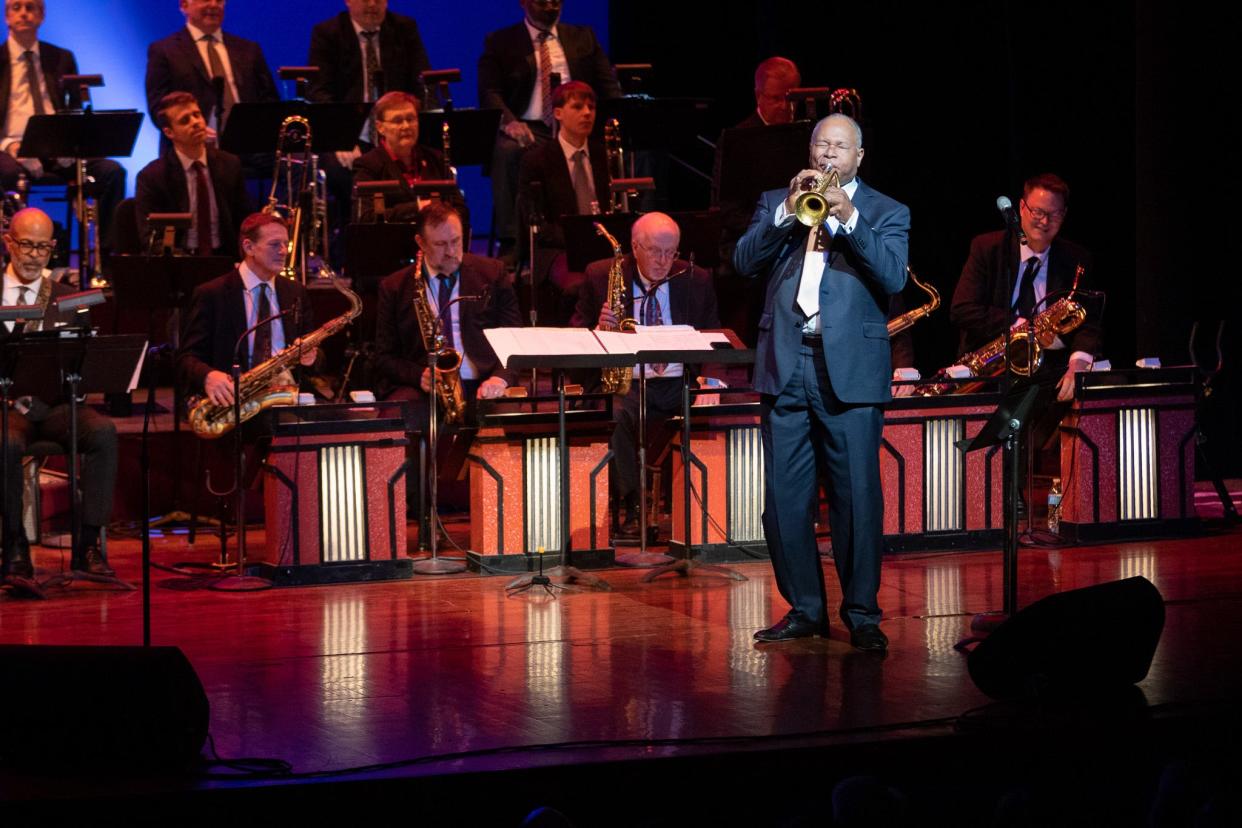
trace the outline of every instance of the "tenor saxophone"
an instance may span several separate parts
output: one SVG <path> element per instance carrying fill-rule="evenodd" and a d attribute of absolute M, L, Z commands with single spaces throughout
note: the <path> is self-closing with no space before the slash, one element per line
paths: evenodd
<path fill-rule="evenodd" d="M 433 380 L 433 388 L 439 400 L 445 424 L 458 424 L 464 422 L 466 406 L 460 378 L 460 370 L 462 359 L 460 352 L 444 345 L 443 336 L 436 336 L 436 315 L 431 312 L 426 293 L 428 282 L 423 270 L 423 255 L 421 250 L 417 254 L 414 269 L 413 305 L 423 344 L 427 354 L 436 353 L 437 363 Z"/>
<path fill-rule="evenodd" d="M 342 330 L 362 312 L 362 302 L 359 296 L 347 287 L 340 279 L 334 278 L 333 285 L 350 300 L 350 308 L 346 313 L 331 320 L 316 330 L 298 339 L 257 366 L 242 374 L 239 383 L 241 423 L 247 421 L 266 408 L 278 405 L 295 405 L 298 399 L 297 388 L 289 382 L 287 370 L 308 350 L 318 347 L 323 341 Z M 187 402 L 189 424 L 193 432 L 201 438 L 214 439 L 223 435 L 236 426 L 233 405 L 219 406 L 206 397 L 198 396 L 190 398 Z"/>
<path fill-rule="evenodd" d="M 941 300 L 939 293 L 931 284 L 923 282 L 912 269 L 907 266 L 907 272 L 911 281 L 929 296 L 929 301 L 925 304 L 904 313 L 890 320 L 886 325 L 890 336 L 910 328 L 919 320 L 928 316 L 940 306 Z"/>
<path fill-rule="evenodd" d="M 595 222 L 594 226 L 598 235 L 603 236 L 613 248 L 613 258 L 609 273 L 606 301 L 617 322 L 616 326 L 600 327 L 605 330 L 615 330 L 630 331 L 636 329 L 636 319 L 625 317 L 625 295 L 626 289 L 623 272 L 623 252 L 620 244 L 600 222 Z M 601 369 L 601 386 L 604 393 L 626 395 L 629 391 L 633 375 L 631 367 L 606 367 Z"/>

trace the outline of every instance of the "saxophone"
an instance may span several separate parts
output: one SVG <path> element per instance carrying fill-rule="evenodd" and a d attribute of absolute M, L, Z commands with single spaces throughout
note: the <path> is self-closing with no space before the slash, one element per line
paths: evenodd
<path fill-rule="evenodd" d="M 613 258 L 609 273 L 606 301 L 618 323 L 615 328 L 603 328 L 609 330 L 633 331 L 637 324 L 635 319 L 625 317 L 625 297 L 626 289 L 623 273 L 623 254 L 621 246 L 617 239 L 609 233 L 602 223 L 595 221 L 594 226 L 598 235 L 603 236 L 613 248 Z M 606 367 L 601 369 L 601 387 L 604 393 L 624 395 L 629 392 L 634 370 L 630 367 Z"/>
<path fill-rule="evenodd" d="M 433 379 L 433 390 L 437 394 L 443 413 L 443 421 L 448 424 L 458 424 L 464 421 L 466 407 L 460 378 L 461 354 L 456 350 L 444 346 L 443 337 L 436 334 L 436 315 L 431 312 L 426 294 L 427 279 L 423 271 L 423 255 L 420 249 L 417 255 L 414 267 L 414 278 L 413 305 L 423 344 L 428 355 L 434 350 L 437 355 L 437 365 Z"/>
<path fill-rule="evenodd" d="M 323 341 L 342 330 L 362 312 L 362 302 L 359 296 L 347 287 L 340 279 L 333 278 L 334 287 L 349 299 L 351 307 L 346 313 L 331 320 L 316 330 L 300 338 L 257 366 L 242 374 L 239 381 L 241 422 L 247 421 L 266 408 L 279 405 L 296 405 L 299 391 L 288 382 L 287 371 L 306 350 L 318 347 Z M 204 396 L 195 396 L 187 401 L 189 425 L 195 434 L 203 439 L 215 439 L 230 431 L 236 424 L 233 405 L 219 406 Z"/>
<path fill-rule="evenodd" d="M 1042 363 L 1044 349 L 1050 346 L 1057 336 L 1067 334 L 1079 327 L 1086 320 L 1086 310 L 1073 297 L 1085 268 L 1079 264 L 1070 292 L 1038 314 L 1028 323 L 996 338 L 980 348 L 963 356 L 956 364 L 966 366 L 975 377 L 992 377 L 1001 374 L 1007 363 L 1012 373 L 1026 377 L 1036 372 Z M 942 369 L 927 383 L 916 387 L 913 394 L 917 396 L 936 396 L 952 393 L 969 393 L 984 387 L 985 383 L 956 383 L 942 381 L 948 379 L 947 369 Z"/>
<path fill-rule="evenodd" d="M 938 291 L 931 285 L 920 280 L 913 270 L 907 266 L 907 272 L 910 279 L 914 284 L 928 294 L 930 300 L 922 306 L 906 312 L 890 320 L 886 325 L 890 336 L 905 330 L 913 325 L 919 320 L 928 316 L 940 306 L 941 300 Z"/>

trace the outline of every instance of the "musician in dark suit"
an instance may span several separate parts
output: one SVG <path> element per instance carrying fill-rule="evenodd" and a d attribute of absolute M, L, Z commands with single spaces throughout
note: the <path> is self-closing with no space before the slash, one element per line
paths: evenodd
<path fill-rule="evenodd" d="M 188 91 L 194 96 L 208 121 L 209 135 L 213 140 L 222 131 L 233 103 L 278 101 L 279 97 L 269 66 L 258 43 L 223 32 L 224 4 L 221 0 L 180 0 L 180 8 L 186 18 L 186 27 L 149 46 L 145 82 L 148 110 L 154 120 L 163 96 L 175 91 Z M 215 77 L 223 77 L 223 98 L 218 100 L 213 81 Z"/>
<path fill-rule="evenodd" d="M 624 316 L 644 325 L 691 325 L 698 329 L 719 327 L 716 296 L 710 272 L 677 258 L 681 231 L 672 217 L 659 212 L 642 215 L 631 228 L 632 252 L 621 261 L 624 286 Z M 616 412 L 617 425 L 612 436 L 614 494 L 624 510 L 614 539 L 632 541 L 639 539 L 639 471 L 638 467 L 639 371 L 636 367 L 628 395 L 623 397 Z M 571 324 L 577 327 L 615 329 L 618 321 L 609 304 L 608 285 L 613 259 L 606 259 L 589 264 Z M 661 423 L 681 409 L 682 374 L 687 370 L 697 375 L 698 365 L 666 364 L 647 367 L 647 420 L 651 435 Z"/>
<path fill-rule="evenodd" d="M 177 357 L 178 376 L 189 394 L 205 396 L 218 405 L 231 405 L 233 400 L 232 368 L 235 347 L 243 333 L 260 320 L 287 310 L 292 312 L 251 333 L 237 355 L 243 373 L 314 329 L 313 313 L 306 287 L 290 279 L 275 278 L 284 264 L 289 242 L 288 228 L 280 218 L 264 213 L 253 213 L 240 226 L 240 247 L 244 259 L 237 268 L 195 288 Z M 317 349 L 308 349 L 299 359 L 303 366 L 314 365 Z"/>
<path fill-rule="evenodd" d="M 207 126 L 198 104 L 191 94 L 175 91 L 164 97 L 157 113 L 158 124 L 172 145 L 163 155 L 143 168 L 137 177 L 136 210 L 140 237 L 146 246 L 148 239 L 148 218 L 151 213 L 188 212 L 193 216 L 190 230 L 178 232 L 178 249 L 203 254 L 237 255 L 238 223 L 252 211 L 250 197 L 246 192 L 240 159 L 232 154 L 206 145 Z"/>
<path fill-rule="evenodd" d="M 34 183 L 61 183 L 74 181 L 73 167 L 53 158 L 18 158 L 29 117 L 82 108 L 80 88 L 63 88 L 61 78 L 78 73 L 75 57 L 71 51 L 38 40 L 38 31 L 45 18 L 44 0 L 7 0 L 4 11 L 9 38 L 0 46 L 0 112 L 4 125 L 0 140 L 0 185 L 6 190 L 13 190 L 23 173 Z M 92 159 L 87 161 L 87 174 L 95 180 L 87 185 L 87 195 L 97 200 L 100 237 L 104 248 L 111 248 L 111 224 L 116 207 L 125 196 L 125 169 L 111 159 Z"/>
<path fill-rule="evenodd" d="M 969 256 L 956 287 L 950 310 L 950 319 L 960 330 L 959 355 L 971 352 L 1002 335 L 1007 325 L 1031 319 L 1064 295 L 1073 286 L 1076 269 L 1082 264 L 1085 276 L 1078 287 L 1088 289 L 1092 265 L 1091 254 L 1081 246 L 1059 237 L 1068 206 L 1069 186 L 1055 174 L 1041 174 L 1026 181 L 1018 215 L 1028 244 L 1020 244 L 1015 235 L 1002 231 L 983 234 L 972 239 Z M 1101 331 L 1097 320 L 1089 313 L 1085 322 L 1067 336 L 1058 338 L 1045 350 L 1039 378 L 1056 385 L 1058 401 L 1068 401 L 1072 398 L 1075 372 L 1089 370 L 1101 348 Z"/>
<path fill-rule="evenodd" d="M 501 108 L 502 118 L 491 169 L 496 234 L 504 250 L 512 248 L 520 230 L 515 203 L 522 151 L 552 138 L 553 117 L 550 96 L 554 74 L 562 84 L 572 80 L 587 83 L 601 99 L 616 98 L 622 94 L 608 58 L 590 27 L 560 23 L 561 0 L 519 0 L 525 14 L 523 22 L 488 34 L 478 64 L 478 95 L 481 108 Z"/>
<path fill-rule="evenodd" d="M 29 445 L 38 441 L 54 441 L 67 449 L 70 443 L 70 408 L 68 399 L 64 395 L 52 400 L 24 397 L 16 400 L 9 414 L 7 454 L 3 459 L 6 490 L 3 506 L 3 561 L 0 576 L 33 579 L 33 568 L 22 518 L 23 473 L 21 459 Z M 78 407 L 77 440 L 82 463 L 81 480 L 82 502 L 81 531 L 70 561 L 73 570 L 106 577 L 115 574 L 102 557 L 99 542 L 101 527 L 107 525 L 112 511 L 117 464 L 117 436 L 113 421 L 88 406 Z M 30 331 L 84 323 L 75 313 L 56 312 L 48 303 L 76 289 L 53 281 L 47 264 L 55 247 L 52 220 L 37 208 L 27 208 L 16 213 L 3 240 L 11 260 L 4 272 L 2 300 L 3 305 L 42 305 L 49 314 L 42 319 L 26 322 L 23 330 Z M 0 323 L 0 334 L 10 336 L 16 322 Z"/>
<path fill-rule="evenodd" d="M 515 373 L 502 367 L 482 331 L 497 327 L 515 327 L 521 324 L 516 295 L 501 261 L 463 252 L 463 226 L 457 211 L 443 202 L 432 202 L 419 211 L 416 238 L 424 268 L 420 274 L 412 265 L 387 276 L 380 284 L 377 308 L 375 359 L 378 393 L 386 399 L 415 400 L 413 415 L 422 428 L 427 422 L 426 394 L 431 390 L 431 377 L 427 362 L 427 353 L 414 304 L 415 290 L 422 290 L 431 316 L 439 317 L 440 309 L 448 306 L 448 322 L 444 327 L 446 343 L 461 353 L 461 379 L 466 400 L 500 397 L 516 379 Z M 482 300 L 453 301 L 461 296 L 481 296 Z"/>
<path fill-rule="evenodd" d="M 531 222 L 539 223 L 538 246 L 532 265 L 537 285 L 554 288 L 541 303 L 540 317 L 557 324 L 568 318 L 583 275 L 568 271 L 565 254 L 566 240 L 560 220 L 564 216 L 600 213 L 608 208 L 610 198 L 607 153 L 602 143 L 590 138 L 596 115 L 596 97 L 591 87 L 577 80 L 558 86 L 552 95 L 554 119 L 557 125 L 556 138 L 536 146 L 523 157 L 519 182 L 519 207 L 524 241 Z"/>
<path fill-rule="evenodd" d="M 883 508 L 878 456 L 883 422 L 882 406 L 890 400 L 891 356 L 886 324 L 891 299 L 906 283 L 909 208 L 863 184 L 856 176 L 863 154 L 861 128 L 851 118 L 837 113 L 819 122 L 811 135 L 811 170 L 800 171 L 787 189 L 764 192 L 733 257 L 739 274 L 767 277 L 766 297 L 760 322 L 753 385 L 760 394 L 766 487 L 764 529 L 779 588 L 791 609 L 781 621 L 755 635 L 764 642 L 826 634 L 828 622 L 826 594 L 813 522 L 820 474 L 826 476 L 834 559 L 843 594 L 840 615 L 858 649 L 880 651 L 887 649 L 877 598 L 880 580 Z M 826 188 L 823 194 L 829 213 L 821 225 L 808 230 L 793 216 L 795 200 L 808 178 L 831 169 L 839 174 L 841 186 Z"/>
<path fill-rule="evenodd" d="M 453 175 L 439 150 L 419 144 L 418 101 L 411 93 L 395 91 L 382 96 L 374 108 L 379 145 L 354 161 L 354 178 L 357 183 L 373 181 L 398 181 L 401 189 L 384 195 L 385 221 L 410 222 L 415 220 L 421 206 L 412 188 L 418 181 L 435 180 L 451 180 Z M 457 187 L 445 195 L 468 225 L 464 199 Z M 366 222 L 374 219 L 373 201 L 368 197 L 361 200 L 359 220 Z"/>

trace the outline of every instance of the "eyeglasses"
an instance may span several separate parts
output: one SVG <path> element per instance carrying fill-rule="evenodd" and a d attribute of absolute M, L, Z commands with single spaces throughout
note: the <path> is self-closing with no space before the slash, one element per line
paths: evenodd
<path fill-rule="evenodd" d="M 379 119 L 379 122 L 388 124 L 392 124 L 396 126 L 401 126 L 418 123 L 418 115 L 412 115 L 410 116 L 401 116 L 390 119 Z"/>
<path fill-rule="evenodd" d="M 653 258 L 659 260 L 667 259 L 674 260 L 679 256 L 679 249 L 675 248 L 671 249 L 657 248 L 653 248 L 639 242 L 635 241 L 633 245 L 643 250 Z"/>
<path fill-rule="evenodd" d="M 46 255 L 50 253 L 54 250 L 56 245 L 55 241 L 47 242 L 34 242 L 24 239 L 13 239 L 10 243 L 12 247 L 17 248 L 24 255 L 28 256 L 35 252 L 39 255 Z"/>
<path fill-rule="evenodd" d="M 1065 208 L 1054 211 L 1046 211 L 1040 208 L 1030 206 L 1023 198 L 1022 204 L 1036 221 L 1044 221 L 1059 222 L 1064 219 L 1066 212 Z"/>
<path fill-rule="evenodd" d="M 852 144 L 841 142 L 836 142 L 818 141 L 812 143 L 812 147 L 818 150 L 825 151 L 831 147 L 843 152 L 853 149 Z"/>

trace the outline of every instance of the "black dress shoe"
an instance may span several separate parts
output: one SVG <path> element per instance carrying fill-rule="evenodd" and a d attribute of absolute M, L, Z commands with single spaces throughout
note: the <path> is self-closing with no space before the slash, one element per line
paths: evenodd
<path fill-rule="evenodd" d="M 757 631 L 754 635 L 754 640 L 762 642 L 777 642 L 817 636 L 827 637 L 828 632 L 826 623 L 816 623 L 794 618 L 787 614 L 784 618 L 768 628 Z"/>
<path fill-rule="evenodd" d="M 887 636 L 881 631 L 878 625 L 868 624 L 859 627 L 851 631 L 850 640 L 853 647 L 859 650 L 871 652 L 886 652 L 888 645 Z"/>
<path fill-rule="evenodd" d="M 3 562 L 0 566 L 0 575 L 5 576 L 10 575 L 25 579 L 32 579 L 34 575 L 34 570 L 30 556 L 29 543 L 23 532 L 21 537 L 11 539 L 5 546 L 3 553 Z"/>
<path fill-rule="evenodd" d="M 71 570 L 95 576 L 111 577 L 115 575 L 115 571 L 105 562 L 98 547 L 92 545 L 87 547 L 83 553 L 74 557 L 71 563 Z"/>

